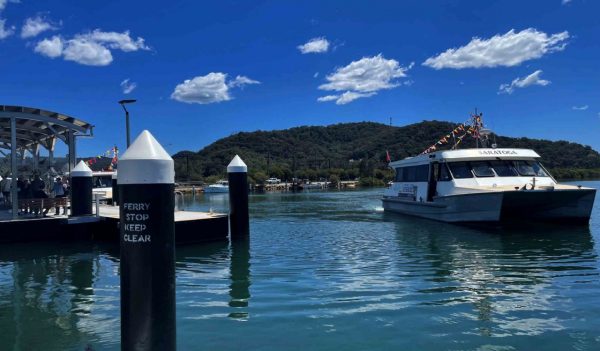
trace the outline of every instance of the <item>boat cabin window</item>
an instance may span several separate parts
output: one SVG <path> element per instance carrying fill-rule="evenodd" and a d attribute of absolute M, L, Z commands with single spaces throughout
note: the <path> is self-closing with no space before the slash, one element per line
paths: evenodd
<path fill-rule="evenodd" d="M 512 166 L 511 162 L 500 160 L 496 161 L 491 161 L 491 164 L 497 175 L 501 177 L 509 177 L 518 176 L 518 174 L 514 167 Z"/>
<path fill-rule="evenodd" d="M 446 163 L 440 163 L 439 165 L 438 163 L 439 169 L 439 173 L 438 181 L 449 181 L 451 180 L 451 176 Z"/>
<path fill-rule="evenodd" d="M 112 185 L 112 177 L 111 175 L 107 175 L 105 176 L 94 176 L 93 179 L 93 188 L 102 188 L 111 187 Z"/>
<path fill-rule="evenodd" d="M 400 167 L 396 168 L 396 175 L 395 182 L 428 182 L 429 165 L 419 165 L 421 166 L 416 166 Z"/>
<path fill-rule="evenodd" d="M 491 166 L 491 164 L 487 161 L 474 161 L 476 162 L 471 162 L 471 166 L 474 173 L 476 177 L 494 177 L 495 175 L 494 171 Z"/>
<path fill-rule="evenodd" d="M 473 173 L 471 172 L 471 168 L 468 162 L 452 162 L 448 164 L 454 178 L 457 179 L 473 178 Z"/>
<path fill-rule="evenodd" d="M 394 182 L 401 182 L 403 177 L 403 172 L 404 168 L 402 168 L 398 167 L 400 168 L 395 168 L 395 177 Z"/>
<path fill-rule="evenodd" d="M 514 161 L 515 167 L 519 174 L 523 176 L 531 176 L 544 177 L 548 177 L 547 173 L 544 170 L 538 162 L 528 161 Z"/>

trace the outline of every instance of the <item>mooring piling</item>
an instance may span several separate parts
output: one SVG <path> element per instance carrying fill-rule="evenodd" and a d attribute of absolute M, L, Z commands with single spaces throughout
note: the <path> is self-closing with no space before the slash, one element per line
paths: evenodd
<path fill-rule="evenodd" d="M 237 154 L 229 164 L 227 168 L 228 175 L 229 191 L 230 221 L 230 231 L 232 240 L 249 236 L 249 223 L 248 200 L 248 195 L 247 166 Z"/>
<path fill-rule="evenodd" d="M 175 299 L 175 278 L 174 161 L 152 135 L 147 131 L 143 131 L 126 151 L 120 160 L 117 181 L 120 194 L 120 229 L 121 315 L 121 350 L 176 350 Z"/>
<path fill-rule="evenodd" d="M 74 167 L 70 173 L 71 181 L 71 216 L 78 216 L 93 215 L 93 210 L 92 172 L 91 170 L 84 161 L 80 161 L 75 168 Z"/>
<path fill-rule="evenodd" d="M 112 205 L 114 206 L 118 205 L 119 201 L 118 186 L 117 178 L 118 174 L 116 170 L 112 175 L 111 177 L 112 195 Z"/>

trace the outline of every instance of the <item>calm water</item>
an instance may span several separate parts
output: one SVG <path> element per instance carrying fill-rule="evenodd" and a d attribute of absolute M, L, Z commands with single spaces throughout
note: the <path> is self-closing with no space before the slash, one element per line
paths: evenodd
<path fill-rule="evenodd" d="M 598 244 L 600 237 L 600 202 L 598 198 L 589 227 L 534 226 L 508 229 L 475 229 L 382 213 L 379 189 L 366 191 L 252 195 L 251 199 L 252 231 L 250 244 L 216 244 L 177 248 L 177 312 L 178 346 L 180 350 L 376 350 L 600 350 L 600 262 Z M 119 350 L 119 257 L 114 245 L 8 245 L 0 247 L 0 350 L 84 350 L 88 345 L 95 350 Z M 188 197 L 188 206 L 198 209 L 219 211 L 228 208 L 226 195 Z M 587 182 L 589 186 L 600 187 L 600 182 Z"/>

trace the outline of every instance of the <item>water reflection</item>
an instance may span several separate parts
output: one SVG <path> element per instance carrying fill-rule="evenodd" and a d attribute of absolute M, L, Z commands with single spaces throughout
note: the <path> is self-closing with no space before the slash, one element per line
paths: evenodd
<path fill-rule="evenodd" d="M 398 246 L 405 258 L 403 270 L 408 266 L 414 269 L 407 274 L 421 276 L 417 292 L 422 295 L 420 305 L 459 306 L 466 303 L 472 306 L 471 310 L 446 315 L 440 322 L 447 324 L 468 320 L 476 322 L 471 329 L 466 329 L 463 333 L 475 333 L 485 336 L 534 335 L 566 329 L 571 316 L 558 317 L 575 302 L 564 298 L 564 289 L 598 280 L 597 256 L 591 232 L 587 226 L 551 226 L 539 224 L 513 227 L 483 228 L 469 228 L 442 223 L 390 215 L 385 215 L 385 220 L 394 221 Z M 548 318 L 549 313 L 555 316 Z"/>
<path fill-rule="evenodd" d="M 187 307 L 185 311 L 180 312 L 188 319 L 202 319 L 227 317 L 244 320 L 248 318 L 248 310 L 250 295 L 250 241 L 242 239 L 230 243 L 214 243 L 206 245 L 183 246 L 177 248 L 177 286 L 178 302 Z M 226 278 L 228 283 L 223 284 Z"/>
<path fill-rule="evenodd" d="M 250 297 L 250 287 L 251 283 L 250 278 L 250 239 L 240 239 L 232 242 L 230 248 L 231 252 L 230 263 L 230 277 L 231 281 L 229 294 L 230 296 L 229 306 L 235 309 L 228 315 L 232 318 L 237 318 L 246 319 L 248 315 L 247 309 Z"/>
<path fill-rule="evenodd" d="M 93 341 L 96 337 L 93 330 L 83 328 L 82 323 L 90 322 L 87 318 L 95 301 L 92 287 L 98 273 L 99 259 L 91 245 L 54 245 L 50 244 L 36 245 L 11 245 L 9 249 L 5 246 L 0 253 L 0 316 L 0 328 L 3 334 L 3 346 L 17 350 L 26 349 L 62 350 Z"/>

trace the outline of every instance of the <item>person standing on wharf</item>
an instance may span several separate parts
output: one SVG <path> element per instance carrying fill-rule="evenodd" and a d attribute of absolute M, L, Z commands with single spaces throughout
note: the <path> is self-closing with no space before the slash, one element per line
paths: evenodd
<path fill-rule="evenodd" d="M 145 130 L 137 138 L 120 159 L 117 183 L 120 202 L 120 241 L 121 320 L 121 350 L 176 350 L 175 301 L 174 192 L 174 161 L 151 134 Z"/>

